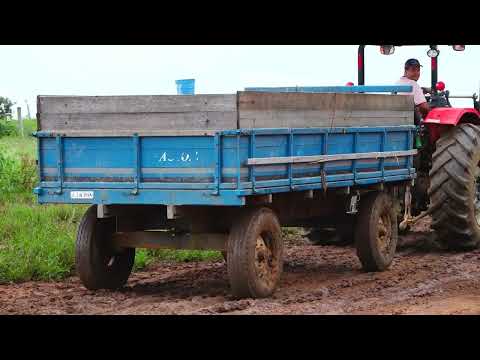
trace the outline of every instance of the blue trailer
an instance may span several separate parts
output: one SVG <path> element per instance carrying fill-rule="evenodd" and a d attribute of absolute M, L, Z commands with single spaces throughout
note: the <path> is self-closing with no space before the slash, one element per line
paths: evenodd
<path fill-rule="evenodd" d="M 87 97 L 38 96 L 38 167 L 40 183 L 35 189 L 39 203 L 91 204 L 79 226 L 76 245 L 76 265 L 81 281 L 88 289 L 119 288 L 126 283 L 132 268 L 136 248 L 216 249 L 224 252 L 233 295 L 240 297 L 262 297 L 270 295 L 277 287 L 282 270 L 283 247 L 280 226 L 312 226 L 327 224 L 351 229 L 360 261 L 367 271 L 387 270 L 394 256 L 397 237 L 397 218 L 402 210 L 402 200 L 415 178 L 414 162 L 416 128 L 413 124 L 414 109 L 412 96 L 391 94 L 409 91 L 409 87 L 330 87 L 301 89 L 251 89 L 231 95 Z M 367 94 L 369 90 L 387 94 Z"/>

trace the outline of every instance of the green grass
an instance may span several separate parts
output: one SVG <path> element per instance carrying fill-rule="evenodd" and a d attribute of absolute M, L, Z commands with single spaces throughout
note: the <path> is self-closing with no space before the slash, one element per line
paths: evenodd
<path fill-rule="evenodd" d="M 36 165 L 36 139 L 30 136 L 23 138 L 16 136 L 0 137 L 0 283 L 34 280 L 58 280 L 74 274 L 74 253 L 76 228 L 87 207 L 83 205 L 38 205 L 36 199 L 32 192 L 38 181 Z M 223 259 L 221 253 L 217 251 L 159 250 L 137 249 L 134 271 L 140 270 L 159 260 L 182 262 L 195 261 L 215 261 Z M 25 122 L 25 135 L 36 130 L 35 120 Z"/>
<path fill-rule="evenodd" d="M 159 260 L 177 262 L 207 261 L 219 261 L 223 259 L 222 253 L 218 251 L 198 250 L 180 250 L 162 249 L 158 250 L 142 249 L 137 249 L 135 260 L 134 270 L 140 270 Z"/>
<path fill-rule="evenodd" d="M 33 132 L 37 131 L 37 123 L 36 119 L 26 119 L 23 121 L 24 131 L 24 137 L 31 136 Z"/>
<path fill-rule="evenodd" d="M 7 121 L 5 118 L 0 118 L 0 137 L 8 136 L 12 137 L 21 135 L 20 123 L 16 120 Z M 31 136 L 32 133 L 37 130 L 37 124 L 36 119 L 23 119 L 23 132 L 25 137 Z"/>
<path fill-rule="evenodd" d="M 0 148 L 4 148 L 2 152 L 5 156 L 12 158 L 17 158 L 21 156 L 21 155 L 25 155 L 32 159 L 36 159 L 37 155 L 36 152 L 37 146 L 36 142 L 36 138 L 30 136 L 22 138 L 23 137 L 0 137 Z"/>
<path fill-rule="evenodd" d="M 33 187 L 35 186 L 38 180 L 34 154 L 36 148 L 36 144 L 34 138 L 26 138 L 4 137 L 0 139 L 0 202 L 33 202 L 34 198 L 32 192 Z"/>
<path fill-rule="evenodd" d="M 74 267 L 74 238 L 77 224 L 84 210 L 79 207 L 63 205 L 51 206 L 44 206 L 22 203 L 9 203 L 0 204 L 0 282 L 35 280 L 58 280 L 72 274 Z"/>

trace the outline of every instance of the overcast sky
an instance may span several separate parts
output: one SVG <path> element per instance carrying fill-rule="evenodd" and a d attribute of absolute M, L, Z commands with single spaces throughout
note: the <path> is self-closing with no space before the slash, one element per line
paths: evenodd
<path fill-rule="evenodd" d="M 36 113 L 36 95 L 143 95 L 176 94 L 175 79 L 196 78 L 196 94 L 233 93 L 246 87 L 259 86 L 314 86 L 343 85 L 349 81 L 357 82 L 357 46 L 225 46 L 183 46 L 48 46 L 37 45 L 33 46 L 0 46 L 0 96 L 6 96 L 22 107 L 22 112 L 26 114 L 25 99 L 29 103 L 32 116 Z M 452 95 L 478 93 L 480 84 L 480 46 L 467 46 L 465 52 L 454 52 L 450 46 L 440 46 L 439 69 L 439 79 L 445 82 Z M 378 47 L 371 46 L 366 48 L 366 85 L 392 85 L 403 73 L 403 64 L 407 58 L 416 57 L 425 67 L 419 82 L 423 86 L 430 86 L 429 59 L 426 54 L 428 46 L 409 46 L 396 48 L 395 55 L 381 56 Z M 471 101 L 458 100 L 452 104 L 471 107 Z"/>

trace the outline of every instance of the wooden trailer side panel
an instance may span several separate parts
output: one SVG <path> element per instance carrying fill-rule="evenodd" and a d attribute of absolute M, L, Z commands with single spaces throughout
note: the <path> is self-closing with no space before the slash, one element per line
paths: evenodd
<path fill-rule="evenodd" d="M 394 125 L 410 125 L 414 123 L 414 108 L 413 97 L 409 95 L 352 94 L 326 93 L 276 93 L 254 92 L 238 92 L 239 128 L 300 128 L 323 127 L 389 126 Z"/>
<path fill-rule="evenodd" d="M 188 96 L 176 95 L 170 96 L 160 95 L 158 96 L 39 96 L 37 100 L 39 123 L 39 130 L 56 132 L 78 136 L 84 135 L 113 135 L 130 134 L 134 132 L 142 134 L 158 134 L 162 133 L 175 135 L 183 131 L 202 132 L 237 128 L 236 95 L 202 95 Z"/>
<path fill-rule="evenodd" d="M 37 102 L 39 125 L 39 130 L 71 136 L 129 136 L 135 133 L 145 136 L 214 134 L 217 130 L 263 128 L 292 128 L 382 126 L 408 125 L 413 124 L 413 96 L 406 95 L 354 94 L 330 93 L 270 93 L 249 91 L 223 95 L 206 95 L 184 96 L 180 95 L 136 96 L 39 96 Z"/>

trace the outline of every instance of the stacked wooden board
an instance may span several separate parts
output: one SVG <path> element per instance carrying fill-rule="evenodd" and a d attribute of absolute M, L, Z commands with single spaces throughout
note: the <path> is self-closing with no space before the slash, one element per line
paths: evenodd
<path fill-rule="evenodd" d="M 202 95 L 184 96 L 180 95 L 136 96 L 39 96 L 37 102 L 38 130 L 61 134 L 67 136 L 116 136 L 137 134 L 141 136 L 155 135 L 212 134 L 216 131 L 229 129 L 272 128 L 294 128 L 343 127 L 409 125 L 413 124 L 414 105 L 412 96 L 406 95 L 318 93 L 272 93 L 247 91 L 223 95 Z"/>

